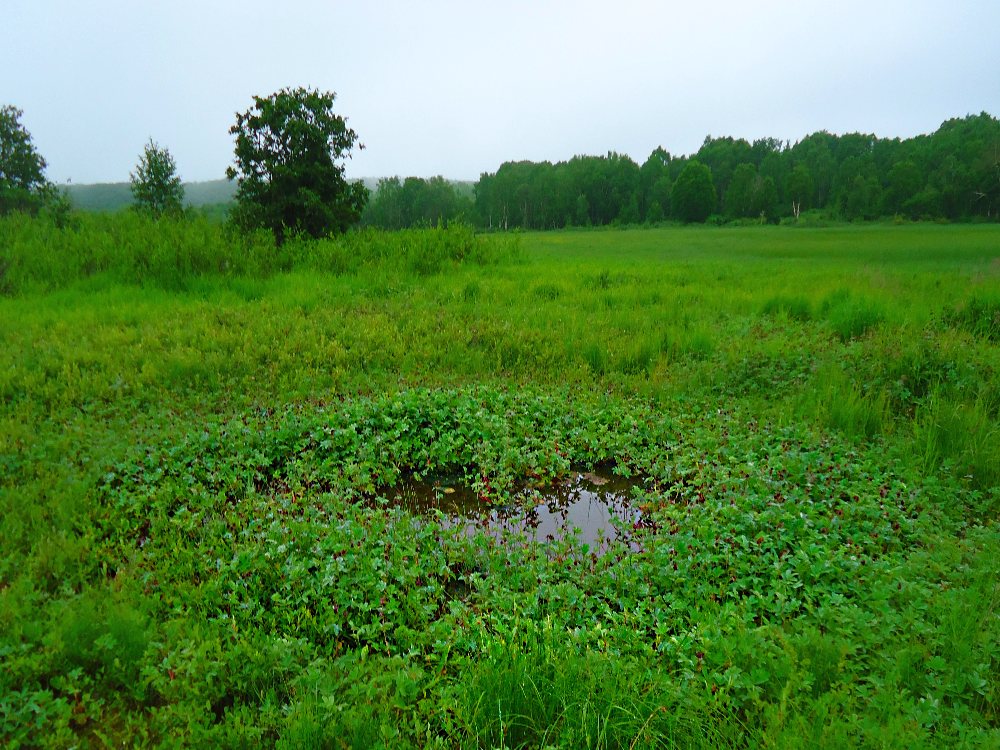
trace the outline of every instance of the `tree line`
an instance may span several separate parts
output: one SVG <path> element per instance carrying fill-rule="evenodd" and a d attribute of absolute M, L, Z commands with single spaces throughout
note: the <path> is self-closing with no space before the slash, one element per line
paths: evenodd
<path fill-rule="evenodd" d="M 750 220 L 772 222 L 799 217 L 803 211 L 818 211 L 830 218 L 852 221 L 894 216 L 917 220 L 996 220 L 1000 214 L 1000 121 L 986 113 L 946 121 L 932 134 L 903 139 L 856 133 L 839 135 L 818 131 L 793 144 L 768 137 L 751 142 L 730 137 L 707 137 L 696 154 L 678 157 L 659 147 L 640 165 L 627 155 L 611 152 L 604 156 L 578 156 L 563 162 L 506 161 L 496 172 L 482 174 L 470 199 L 443 179 L 394 178 L 380 182 L 363 216 L 367 223 L 388 228 L 461 218 L 487 229 L 547 229 L 575 226 L 627 225 L 665 221 L 693 222 Z"/>
<path fill-rule="evenodd" d="M 850 222 L 894 215 L 916 220 L 996 220 L 1000 215 L 1000 120 L 986 113 L 948 120 L 934 133 L 906 139 L 880 138 L 870 134 L 816 132 L 793 144 L 772 138 L 754 140 L 707 137 L 695 155 L 675 156 L 658 146 L 641 165 L 627 155 L 577 156 L 565 162 L 505 162 L 494 173 L 484 173 L 471 188 L 441 178 L 394 177 L 380 180 L 373 195 L 361 182 L 347 180 L 344 165 L 359 137 L 333 109 L 336 93 L 304 88 L 285 88 L 267 97 L 253 97 L 253 107 L 236 115 L 234 162 L 226 176 L 237 185 L 229 222 L 243 230 L 269 229 L 280 246 L 289 235 L 323 236 L 344 231 L 358 223 L 390 229 L 461 221 L 494 230 L 649 224 L 668 220 L 688 223 L 736 221 L 778 222 L 811 211 Z M 20 121 L 21 111 L 8 104 L 0 108 L 0 213 L 46 211 L 62 222 L 70 210 L 68 198 L 44 177 L 46 165 Z M 130 177 L 135 208 L 156 216 L 183 214 L 184 193 L 171 152 L 150 139 Z"/>

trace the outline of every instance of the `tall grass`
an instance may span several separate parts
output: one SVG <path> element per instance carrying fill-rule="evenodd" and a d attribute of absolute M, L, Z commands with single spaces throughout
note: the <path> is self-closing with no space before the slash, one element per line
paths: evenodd
<path fill-rule="evenodd" d="M 913 421 L 913 440 L 915 449 L 925 471 L 931 472 L 944 463 L 975 486 L 983 488 L 997 488 L 1000 484 L 1000 424 L 987 407 L 987 400 L 981 396 L 970 403 L 954 397 L 952 392 L 935 389 L 924 400 Z"/>
<path fill-rule="evenodd" d="M 364 266 L 403 267 L 420 276 L 433 275 L 464 261 L 482 266 L 513 260 L 520 254 L 517 235 L 477 236 L 470 227 L 461 224 L 391 233 L 369 230 L 317 241 L 294 238 L 277 249 L 266 231 L 243 236 L 203 217 L 167 218 L 156 219 L 134 211 L 117 214 L 83 214 L 65 226 L 19 214 L 0 218 L 0 293 L 10 296 L 33 291 L 52 291 L 96 276 L 112 282 L 156 287 L 168 290 L 185 290 L 201 276 L 261 279 L 300 268 L 335 274 L 353 273 Z"/>
<path fill-rule="evenodd" d="M 204 746 L 615 747 L 988 746 L 997 739 L 997 510 L 1000 506 L 1000 350 L 992 328 L 1000 276 L 998 227 L 705 228 L 480 236 L 460 226 L 395 233 L 361 232 L 315 243 L 234 237 L 208 222 L 158 223 L 129 214 L 81 218 L 67 229 L 15 216 L 0 221 L 0 740 L 12 746 L 169 745 L 179 737 Z M 383 505 L 379 486 L 404 472 L 455 466 L 483 491 L 521 478 L 536 482 L 608 460 L 644 476 L 636 498 L 652 527 L 650 548 L 608 557 L 564 543 L 538 551 L 491 547 Z"/>
<path fill-rule="evenodd" d="M 636 748 L 712 748 L 735 747 L 742 743 L 744 728 L 736 718 L 693 711 L 671 685 L 671 681 L 624 661 L 595 653 L 580 654 L 568 649 L 562 637 L 533 622 L 525 622 L 511 631 L 505 631 L 485 644 L 484 655 L 470 676 L 461 696 L 461 718 L 475 728 L 474 743 L 480 747 L 573 747 L 624 750 Z"/>

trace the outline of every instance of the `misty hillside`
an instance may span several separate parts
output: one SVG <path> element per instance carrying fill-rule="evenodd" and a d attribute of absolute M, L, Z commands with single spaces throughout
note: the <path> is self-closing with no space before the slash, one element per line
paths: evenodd
<path fill-rule="evenodd" d="M 67 189 L 71 202 L 75 208 L 86 211 L 115 211 L 128 206 L 133 202 L 129 182 L 119 183 L 104 183 L 81 185 L 68 185 Z M 235 192 L 235 184 L 225 179 L 184 183 L 185 203 L 195 207 L 227 203 L 232 200 Z"/>
<path fill-rule="evenodd" d="M 116 211 L 128 206 L 133 202 L 129 182 L 124 182 L 72 185 L 67 185 L 66 188 L 73 206 L 82 211 Z M 185 203 L 195 208 L 229 203 L 233 200 L 235 193 L 235 183 L 225 179 L 184 183 Z M 365 177 L 360 179 L 371 191 L 375 191 L 379 178 Z M 453 183 L 471 196 L 473 183 L 457 183 Z"/>

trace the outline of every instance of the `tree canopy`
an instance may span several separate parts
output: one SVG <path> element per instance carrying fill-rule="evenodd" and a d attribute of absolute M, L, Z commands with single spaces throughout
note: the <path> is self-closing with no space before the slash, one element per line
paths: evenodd
<path fill-rule="evenodd" d="M 283 89 L 267 97 L 253 97 L 253 108 L 238 114 L 230 133 L 235 136 L 235 165 L 227 169 L 227 178 L 237 181 L 236 206 L 232 214 L 233 221 L 243 229 L 266 228 L 273 232 L 276 243 L 281 245 L 288 234 L 304 234 L 315 237 L 342 232 L 359 220 L 369 193 L 362 183 L 351 183 L 346 179 L 343 161 L 357 143 L 359 137 L 333 109 L 335 93 L 301 88 Z"/>
<path fill-rule="evenodd" d="M 148 212 L 156 217 L 166 214 L 181 214 L 183 207 L 184 189 L 176 172 L 176 164 L 168 149 L 158 146 L 151 138 L 144 150 L 134 172 L 130 174 L 131 191 L 137 208 Z"/>
<path fill-rule="evenodd" d="M 46 161 L 36 150 L 29 133 L 20 121 L 24 112 L 11 105 L 3 105 L 0 109 L 0 215 L 19 210 L 35 211 L 47 202 L 54 191 L 44 175 Z"/>
<path fill-rule="evenodd" d="M 663 221 L 701 221 L 716 213 L 733 220 L 798 218 L 803 210 L 815 209 L 832 218 L 860 220 L 896 215 L 911 219 L 1000 220 L 1000 121 L 986 113 L 947 121 L 934 133 L 904 140 L 884 138 L 862 133 L 836 135 L 820 130 L 793 144 L 768 137 L 749 142 L 729 137 L 707 138 L 693 157 L 673 156 L 658 146 L 640 167 L 626 155 L 577 156 L 566 162 L 505 162 L 496 172 L 483 174 L 475 187 L 475 207 L 479 225 L 489 228 L 556 228 L 573 224 L 592 226 Z M 687 184 L 697 172 L 700 189 Z M 710 200 L 708 176 L 716 192 Z M 687 169 L 695 161 L 704 168 Z"/>
<path fill-rule="evenodd" d="M 410 176 L 401 181 L 399 177 L 384 178 L 378 182 L 377 188 L 362 216 L 362 223 L 386 229 L 397 229 L 416 226 L 430 226 L 457 220 L 472 221 L 473 206 L 468 187 L 466 193 L 440 176 L 425 179 Z"/>
<path fill-rule="evenodd" d="M 716 207 L 717 196 L 711 170 L 696 159 L 688 162 L 674 184 L 671 196 L 672 209 L 675 216 L 683 222 L 704 222 Z"/>

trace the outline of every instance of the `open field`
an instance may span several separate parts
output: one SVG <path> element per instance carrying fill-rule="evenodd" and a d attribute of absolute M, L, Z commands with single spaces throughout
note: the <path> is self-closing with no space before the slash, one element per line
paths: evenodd
<path fill-rule="evenodd" d="M 204 220 L 165 224 L 126 215 L 88 218 L 68 230 L 21 218 L 0 219 L 0 681 L 0 740 L 12 746 L 177 745 L 240 747 L 996 747 L 1000 733 L 1000 225 L 699 228 L 477 236 L 462 228 L 377 234 L 269 249 L 264 238 L 237 241 Z M 632 499 L 645 520 L 629 543 L 611 538 L 602 546 L 473 535 L 432 516 L 415 518 L 389 503 L 394 487 L 415 475 L 464 483 L 491 505 L 525 502 L 524 483 L 537 490 L 594 468 L 639 478 Z"/>

